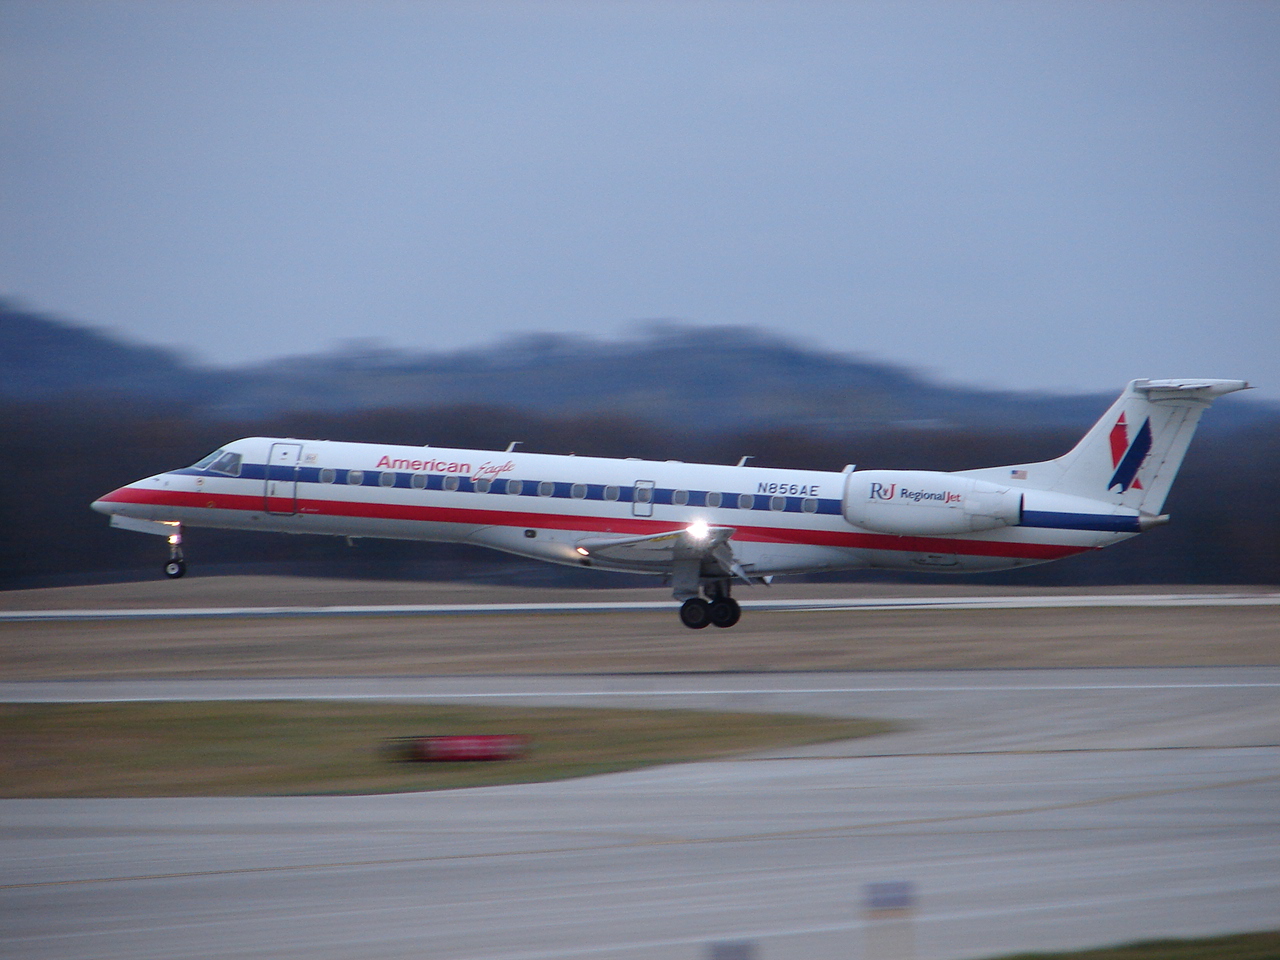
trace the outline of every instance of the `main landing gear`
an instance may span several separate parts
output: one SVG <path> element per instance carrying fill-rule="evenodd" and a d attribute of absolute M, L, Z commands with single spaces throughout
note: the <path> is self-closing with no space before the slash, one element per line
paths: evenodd
<path fill-rule="evenodd" d="M 691 598 L 684 602 L 680 610 L 680 619 L 685 626 L 694 629 L 700 629 L 712 624 L 718 627 L 727 628 L 737 623 L 741 615 L 740 605 L 730 597 L 710 601 L 700 598 Z"/>
<path fill-rule="evenodd" d="M 170 547 L 170 558 L 163 568 L 165 576 L 172 579 L 182 578 L 186 571 L 186 565 L 182 549 L 182 534 L 180 525 L 175 525 L 168 539 Z"/>
<path fill-rule="evenodd" d="M 710 624 L 723 628 L 733 627 L 741 618 L 741 609 L 738 603 L 729 596 L 727 584 L 717 584 L 709 592 L 709 600 L 698 597 L 686 599 L 680 608 L 680 619 L 685 626 L 692 629 L 701 629 Z"/>

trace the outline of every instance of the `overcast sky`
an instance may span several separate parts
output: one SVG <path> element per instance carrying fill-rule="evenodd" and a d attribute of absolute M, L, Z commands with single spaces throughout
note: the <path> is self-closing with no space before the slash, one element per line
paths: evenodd
<path fill-rule="evenodd" d="M 244 2 L 0 0 L 0 291 L 23 305 L 225 364 L 328 349 L 350 338 L 376 338 L 396 347 L 446 349 L 490 343 L 516 332 L 563 331 L 622 338 L 650 318 L 764 327 L 817 347 L 904 363 L 958 383 L 1105 391 L 1135 376 L 1246 377 L 1280 400 L 1280 7 L 1273 2 L 547 2 Z"/>

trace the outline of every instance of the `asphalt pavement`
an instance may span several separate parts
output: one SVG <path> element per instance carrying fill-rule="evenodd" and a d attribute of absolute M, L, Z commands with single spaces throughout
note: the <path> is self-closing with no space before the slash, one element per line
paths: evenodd
<path fill-rule="evenodd" d="M 913 957 L 944 960 L 1148 938 L 1275 928 L 1280 911 L 1280 668 L 1189 668 L 316 680 L 0 683 L 3 700 L 273 697 L 344 697 L 780 710 L 900 719 L 910 728 L 888 736 L 562 782 L 395 796 L 0 801 L 0 955 L 33 958 L 263 957 L 533 960 L 547 957 L 706 959 L 713 943 L 750 942 L 757 960 Z M 868 910 L 870 885 L 902 881 L 911 897 L 890 909 Z"/>

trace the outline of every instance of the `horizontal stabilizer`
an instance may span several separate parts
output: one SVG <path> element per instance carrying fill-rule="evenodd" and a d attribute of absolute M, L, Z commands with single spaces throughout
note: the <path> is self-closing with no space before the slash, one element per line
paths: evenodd
<path fill-rule="evenodd" d="M 1199 399 L 1210 400 L 1229 393 L 1250 388 L 1249 382 L 1241 380 L 1188 380 L 1166 379 L 1164 380 L 1138 380 L 1133 383 L 1133 390 L 1147 393 L 1150 399 L 1159 399 L 1159 394 L 1169 394 L 1173 396 L 1184 397 L 1195 395 Z"/>

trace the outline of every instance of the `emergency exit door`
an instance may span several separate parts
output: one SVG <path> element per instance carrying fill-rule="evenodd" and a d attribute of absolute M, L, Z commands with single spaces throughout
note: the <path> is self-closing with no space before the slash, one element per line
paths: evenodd
<path fill-rule="evenodd" d="M 639 480 L 635 482 L 632 502 L 633 506 L 633 515 L 647 517 L 653 516 L 653 506 L 655 486 L 655 482 L 650 480 Z"/>
<path fill-rule="evenodd" d="M 266 512 L 273 514 L 291 515 L 297 513 L 297 497 L 298 467 L 301 457 L 302 445 L 295 443 L 272 443 L 270 450 L 264 483 L 264 496 Z"/>

